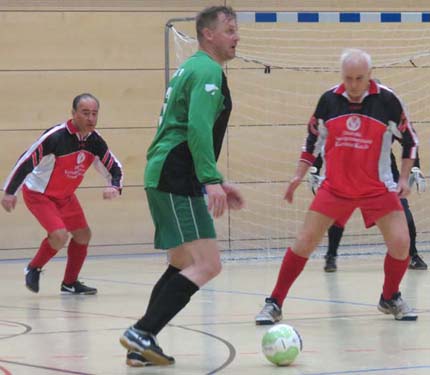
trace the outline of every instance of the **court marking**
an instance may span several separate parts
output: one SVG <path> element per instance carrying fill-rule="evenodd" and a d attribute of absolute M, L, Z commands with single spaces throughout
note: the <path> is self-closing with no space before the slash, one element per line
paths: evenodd
<path fill-rule="evenodd" d="M 96 374 L 84 372 L 69 370 L 58 368 L 43 366 L 30 364 L 28 363 L 5 360 L 4 360 L 0 358 L 0 362 L 20 366 L 38 369 L 41 369 L 55 372 L 68 374 L 83 375 L 96 375 Z M 11 374 L 10 372 L 6 372 L 6 374 Z"/>

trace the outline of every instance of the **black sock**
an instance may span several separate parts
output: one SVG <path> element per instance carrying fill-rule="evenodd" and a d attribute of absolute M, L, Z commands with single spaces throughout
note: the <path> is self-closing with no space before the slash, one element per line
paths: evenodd
<path fill-rule="evenodd" d="M 135 325 L 136 328 L 150 333 L 154 335 L 157 335 L 171 319 L 187 305 L 192 295 L 198 291 L 199 287 L 180 273 L 177 273 L 167 281 L 155 300 L 145 314 Z"/>
<path fill-rule="evenodd" d="M 329 228 L 328 233 L 328 245 L 327 256 L 336 257 L 338 248 L 343 234 L 344 228 L 340 227 L 336 225 L 333 225 Z"/>
<path fill-rule="evenodd" d="M 181 270 L 171 265 L 169 265 L 165 272 L 163 274 L 154 286 L 151 293 L 150 299 L 148 303 L 147 310 L 148 311 L 160 293 L 160 292 L 169 279 L 180 271 Z"/>

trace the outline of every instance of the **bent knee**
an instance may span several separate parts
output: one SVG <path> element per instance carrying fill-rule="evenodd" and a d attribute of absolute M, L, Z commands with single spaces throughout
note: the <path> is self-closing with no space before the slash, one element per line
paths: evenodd
<path fill-rule="evenodd" d="M 64 247 L 67 242 L 69 238 L 69 236 L 68 232 L 64 229 L 60 229 L 55 231 L 48 234 L 48 240 L 50 244 L 54 249 L 59 250 Z"/>
<path fill-rule="evenodd" d="M 80 244 L 87 244 L 90 242 L 91 236 L 91 231 L 89 227 L 81 229 L 79 229 L 72 232 L 72 236 L 74 241 Z"/>
<path fill-rule="evenodd" d="M 222 265 L 220 260 L 219 260 L 215 262 L 205 262 L 204 264 L 200 265 L 201 272 L 205 275 L 208 280 L 215 278 L 221 271 L 222 269 Z"/>

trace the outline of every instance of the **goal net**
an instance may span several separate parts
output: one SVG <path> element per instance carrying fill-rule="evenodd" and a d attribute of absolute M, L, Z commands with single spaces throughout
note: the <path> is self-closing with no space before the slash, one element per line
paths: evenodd
<path fill-rule="evenodd" d="M 247 201 L 246 210 L 231 213 L 217 222 L 217 231 L 224 250 L 230 250 L 231 257 L 252 256 L 280 256 L 285 248 L 292 243 L 300 227 L 313 196 L 305 181 L 298 189 L 293 204 L 289 205 L 282 198 L 288 181 L 294 173 L 307 130 L 306 125 L 321 94 L 340 81 L 339 56 L 345 48 L 361 48 L 370 53 L 373 59 L 373 76 L 396 91 L 405 103 L 422 145 L 420 149 L 421 169 L 428 178 L 428 148 L 430 112 L 430 56 L 430 13 L 332 13 L 328 12 L 310 13 L 283 12 L 273 13 L 238 13 L 240 40 L 236 59 L 225 66 L 233 101 L 233 111 L 219 166 L 227 179 L 240 185 Z M 383 239 L 375 228 L 365 230 L 359 211 L 356 211 L 348 223 L 341 243 L 340 254 L 380 254 L 384 252 Z M 166 27 L 171 35 L 166 70 L 170 75 L 179 64 L 196 50 L 194 23 L 189 19 L 185 22 L 168 23 Z M 416 221 L 418 249 L 428 249 L 429 231 L 429 200 L 426 193 L 419 195 L 415 192 L 408 199 Z M 315 255 L 325 252 L 326 237 Z M 393 145 L 395 154 L 400 162 L 400 148 Z"/>

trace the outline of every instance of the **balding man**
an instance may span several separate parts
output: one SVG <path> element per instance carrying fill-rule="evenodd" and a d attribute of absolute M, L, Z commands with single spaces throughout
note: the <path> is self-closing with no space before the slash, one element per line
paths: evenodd
<path fill-rule="evenodd" d="M 377 309 L 386 314 L 393 314 L 396 320 L 416 320 L 417 316 L 401 297 L 399 286 L 409 264 L 409 235 L 405 216 L 400 200 L 409 194 L 408 177 L 416 155 L 418 140 L 409 122 L 401 102 L 392 91 L 371 79 L 372 62 L 369 54 L 359 49 L 350 49 L 341 54 L 341 67 L 342 83 L 330 89 L 322 95 L 308 125 L 308 135 L 294 176 L 287 187 L 284 198 L 291 203 L 295 191 L 320 152 L 326 163 L 326 176 L 309 208 L 302 227 L 293 246 L 286 250 L 275 287 L 262 310 L 256 317 L 256 324 L 273 324 L 282 319 L 281 307 L 291 286 L 302 271 L 309 257 L 321 240 L 329 227 L 335 222 L 343 226 L 357 207 L 361 210 L 366 227 L 376 225 L 384 238 L 387 248 L 384 264 L 385 279 Z M 400 174 L 397 184 L 392 177 L 390 155 L 393 136 L 401 139 L 403 148 Z"/>
<path fill-rule="evenodd" d="M 15 208 L 17 201 L 16 195 L 21 187 L 25 204 L 47 233 L 34 257 L 25 269 L 25 285 L 31 291 L 38 294 L 40 277 L 43 267 L 68 243 L 66 268 L 63 281 L 60 288 L 62 294 L 92 295 L 97 293 L 97 289 L 86 285 L 77 279 L 86 258 L 91 232 L 75 191 L 81 183 L 88 168 L 93 164 L 106 179 L 107 185 L 103 192 L 103 199 L 112 199 L 118 196 L 122 188 L 122 165 L 110 151 L 105 141 L 96 130 L 99 108 L 99 100 L 90 93 L 83 93 L 74 98 L 72 104 L 72 118 L 45 131 L 17 161 L 4 186 L 4 195 L 1 201 L 3 208 L 10 213 Z M 69 232 L 72 237 L 69 242 Z"/>

